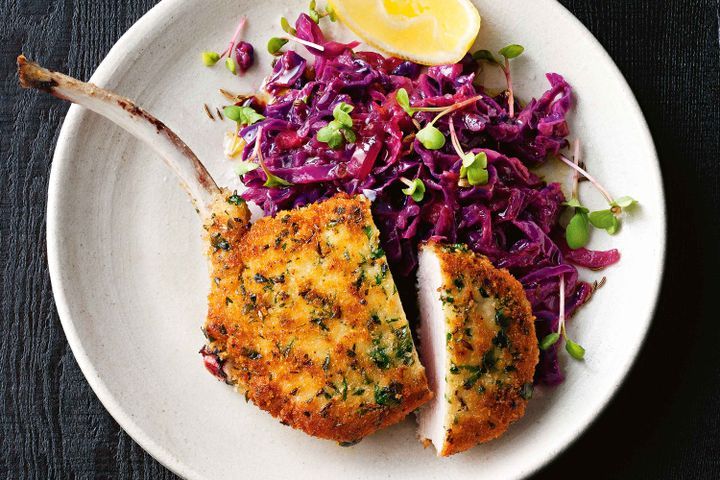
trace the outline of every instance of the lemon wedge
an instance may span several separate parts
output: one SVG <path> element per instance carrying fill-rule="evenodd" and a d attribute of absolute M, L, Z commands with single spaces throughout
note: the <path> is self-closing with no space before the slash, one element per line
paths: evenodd
<path fill-rule="evenodd" d="M 478 35 L 481 23 L 480 15 L 470 0 L 328 0 L 338 18 L 354 32 L 369 44 L 392 55 L 426 65 L 438 65 L 455 63 L 461 60 L 470 48 Z"/>

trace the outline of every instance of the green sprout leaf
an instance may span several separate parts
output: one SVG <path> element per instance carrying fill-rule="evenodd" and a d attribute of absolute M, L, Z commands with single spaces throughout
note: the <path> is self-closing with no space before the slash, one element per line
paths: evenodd
<path fill-rule="evenodd" d="M 411 107 L 408 93 L 406 89 L 400 88 L 396 94 L 396 100 L 399 105 L 408 115 L 412 117 L 416 111 L 416 110 Z"/>
<path fill-rule="evenodd" d="M 609 208 L 608 210 L 604 210 L 592 212 L 589 215 L 589 219 L 593 226 L 600 229 L 606 229 L 612 226 L 615 216 Z"/>
<path fill-rule="evenodd" d="M 511 44 L 501 49 L 498 53 L 507 59 L 511 59 L 515 58 L 519 56 L 524 52 L 524 48 L 520 45 L 515 44 Z"/>
<path fill-rule="evenodd" d="M 487 61 L 491 63 L 499 63 L 492 53 L 488 50 L 478 50 L 472 54 L 473 59 L 480 61 Z"/>
<path fill-rule="evenodd" d="M 251 125 L 265 119 L 264 116 L 256 112 L 253 108 L 245 106 L 237 106 L 234 105 L 225 107 L 223 113 L 229 119 L 236 122 L 240 125 Z"/>
<path fill-rule="evenodd" d="M 317 24 L 319 24 L 319 23 L 321 16 L 319 12 L 317 11 L 316 6 L 317 6 L 315 0 L 311 0 L 310 2 L 309 9 L 309 15 L 313 21 Z"/>
<path fill-rule="evenodd" d="M 310 9 L 308 13 L 308 14 L 313 21 L 317 24 L 319 24 L 321 17 L 318 11 L 314 10 L 315 9 Z"/>
<path fill-rule="evenodd" d="M 265 188 L 274 188 L 292 186 L 293 184 L 271 173 L 265 165 L 261 161 L 260 165 L 267 178 L 264 184 Z"/>
<path fill-rule="evenodd" d="M 281 17 L 280 21 L 281 25 L 281 28 L 287 33 L 294 36 L 296 35 L 296 30 L 293 28 L 285 17 Z"/>
<path fill-rule="evenodd" d="M 281 187 L 292 186 L 293 184 L 278 177 L 272 174 L 268 174 L 267 180 L 263 185 L 267 188 L 276 188 Z"/>
<path fill-rule="evenodd" d="M 432 125 L 427 125 L 416 133 L 416 137 L 426 149 L 433 150 L 441 149 L 446 144 L 446 139 L 440 130 Z"/>
<path fill-rule="evenodd" d="M 273 55 L 278 55 L 283 46 L 290 41 L 284 38 L 272 37 L 268 42 L 267 48 L 269 53 Z"/>
<path fill-rule="evenodd" d="M 327 125 L 319 130 L 316 137 L 319 142 L 326 143 L 330 148 L 335 149 L 341 146 L 343 142 L 343 137 L 340 131 L 340 127 L 334 120 Z"/>
<path fill-rule="evenodd" d="M 328 5 L 326 8 L 326 12 L 331 22 L 336 22 L 337 18 L 337 17 L 334 10 L 331 5 Z"/>
<path fill-rule="evenodd" d="M 566 338 L 565 346 L 566 350 L 574 359 L 579 360 L 583 360 L 585 355 L 585 349 L 580 345 L 574 342 L 570 338 Z"/>
<path fill-rule="evenodd" d="M 236 165 L 235 170 L 236 174 L 241 177 L 248 173 L 257 169 L 260 167 L 257 163 L 244 161 L 241 161 Z"/>
<path fill-rule="evenodd" d="M 543 338 L 540 343 L 539 345 L 541 350 L 543 350 L 543 351 L 548 349 L 555 344 L 556 344 L 560 337 L 561 336 L 557 333 L 551 333 Z"/>
<path fill-rule="evenodd" d="M 354 108 L 353 106 L 344 102 L 340 102 L 333 110 L 334 120 L 328 123 L 328 125 L 320 129 L 317 134 L 317 140 L 328 145 L 331 149 L 336 149 L 342 146 L 345 141 L 349 143 L 355 143 L 357 137 L 355 133 L 352 129 L 353 123 L 352 119 L 349 114 Z"/>
<path fill-rule="evenodd" d="M 237 65 L 234 59 L 230 57 L 228 57 L 225 62 L 225 65 L 227 69 L 228 70 L 233 74 L 237 74 Z"/>
<path fill-rule="evenodd" d="M 631 197 L 627 196 L 623 196 L 615 200 L 612 204 L 612 206 L 617 206 L 623 209 L 629 208 L 630 207 L 638 203 L 636 200 Z"/>
<path fill-rule="evenodd" d="M 350 113 L 354 110 L 354 106 L 351 105 L 344 102 L 340 102 L 335 108 L 334 111 L 334 115 L 336 110 L 342 111 L 346 113 Z"/>
<path fill-rule="evenodd" d="M 353 122 L 349 114 L 354 108 L 353 106 L 348 104 L 344 102 L 340 102 L 339 104 L 334 107 L 333 114 L 334 118 L 344 127 L 351 128 L 353 127 Z"/>
<path fill-rule="evenodd" d="M 461 178 L 466 178 L 469 184 L 474 186 L 487 184 L 489 178 L 489 174 L 487 170 L 487 156 L 483 151 L 475 155 L 471 153 L 466 154 L 462 161 Z"/>
<path fill-rule="evenodd" d="M 462 176 L 465 177 L 467 176 L 467 171 L 466 169 L 470 166 L 475 162 L 475 156 L 471 153 L 467 153 L 462 159 L 462 166 L 465 170 L 464 169 Z"/>
<path fill-rule="evenodd" d="M 206 52 L 202 52 L 202 60 L 204 65 L 209 67 L 214 65 L 219 61 L 221 57 L 220 56 L 217 52 L 209 51 L 204 51 Z"/>
<path fill-rule="evenodd" d="M 348 128 L 342 128 L 341 130 L 344 137 L 346 141 L 350 144 L 351 144 L 355 143 L 357 139 L 356 135 L 354 131 Z"/>
<path fill-rule="evenodd" d="M 592 225 L 597 228 L 606 230 L 611 235 L 615 234 L 619 228 L 619 221 L 611 209 L 603 210 L 589 213 L 589 220 Z"/>
<path fill-rule="evenodd" d="M 565 202 L 561 205 L 574 208 L 577 210 L 583 213 L 589 213 L 589 209 L 582 205 L 577 198 L 572 198 L 566 202 Z"/>
<path fill-rule="evenodd" d="M 589 225 L 587 213 L 583 212 L 578 209 L 570 220 L 566 230 L 566 240 L 569 247 L 574 250 L 585 247 L 589 241 Z"/>
<path fill-rule="evenodd" d="M 478 153 L 474 157 L 473 163 L 484 169 L 487 168 L 488 163 L 488 159 L 486 153 L 482 152 Z"/>
<path fill-rule="evenodd" d="M 317 9 L 317 4 L 315 0 L 311 0 L 309 6 L 309 12 L 308 14 L 315 23 L 319 24 L 320 19 L 326 16 L 334 23 L 337 19 L 337 18 L 333 9 L 328 3 L 324 13 L 320 10 Z"/>
<path fill-rule="evenodd" d="M 404 194 L 411 197 L 414 201 L 419 203 L 423 200 L 426 190 L 425 186 L 421 179 L 415 179 L 411 181 L 404 178 L 400 180 L 408 186 L 408 188 L 401 190 Z"/>
<path fill-rule="evenodd" d="M 607 233 L 611 235 L 615 235 L 618 231 L 620 226 L 620 222 L 616 217 L 615 219 L 612 226 L 606 229 Z"/>

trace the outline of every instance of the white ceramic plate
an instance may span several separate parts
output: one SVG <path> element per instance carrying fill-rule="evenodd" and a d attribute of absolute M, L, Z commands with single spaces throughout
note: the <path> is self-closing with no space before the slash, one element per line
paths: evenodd
<path fill-rule="evenodd" d="M 592 247 L 618 247 L 623 253 L 623 262 L 605 272 L 610 281 L 570 325 L 571 334 L 588 349 L 586 362 L 567 362 L 567 381 L 555 390 L 539 389 L 524 418 L 498 440 L 448 459 L 439 459 L 415 439 L 412 419 L 374 435 L 352 448 L 341 448 L 281 425 L 205 372 L 198 351 L 204 340 L 200 330 L 206 311 L 207 277 L 198 217 L 172 175 L 148 149 L 103 119 L 75 106 L 70 110 L 60 135 L 52 169 L 48 214 L 48 244 L 50 268 L 56 303 L 69 343 L 92 388 L 120 425 L 153 456 L 178 474 L 193 479 L 244 478 L 342 479 L 409 478 L 495 479 L 524 477 L 545 464 L 577 437 L 599 413 L 617 389 L 636 356 L 651 321 L 661 276 L 665 244 L 664 200 L 657 159 L 645 121 L 632 94 L 614 64 L 592 35 L 559 4 L 551 0 L 476 0 L 484 20 L 478 44 L 494 50 L 510 42 L 526 45 L 526 54 L 513 63 L 518 93 L 524 98 L 544 92 L 546 71 L 562 72 L 576 89 L 578 101 L 572 124 L 574 134 L 583 139 L 588 166 L 616 195 L 631 194 L 642 203 L 617 237 L 595 234 Z M 221 105 L 218 86 L 233 91 L 252 91 L 268 71 L 270 59 L 264 47 L 269 36 L 279 33 L 279 16 L 294 17 L 305 8 L 306 1 L 192 0 L 163 0 L 124 35 L 98 69 L 92 80 L 134 99 L 168 123 L 195 150 L 221 185 L 236 185 L 220 147 L 226 125 L 210 122 L 201 105 Z M 201 49 L 223 49 L 241 13 L 249 16 L 247 35 L 259 54 L 251 75 L 237 80 L 221 67 L 206 69 L 198 59 Z M 587 188 L 583 198 L 599 208 L 601 201 Z M 583 272 L 587 280 L 599 275 Z"/>

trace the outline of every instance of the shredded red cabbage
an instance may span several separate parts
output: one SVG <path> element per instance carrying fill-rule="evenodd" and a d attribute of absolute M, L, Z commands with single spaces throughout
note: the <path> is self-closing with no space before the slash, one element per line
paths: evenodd
<path fill-rule="evenodd" d="M 247 160 L 258 140 L 269 171 L 294 185 L 284 188 L 265 188 L 262 169 L 244 175 L 244 198 L 261 206 L 267 215 L 331 197 L 338 192 L 365 193 L 373 200 L 372 208 L 384 248 L 398 282 L 408 283 L 417 265 L 417 243 L 430 238 L 468 245 L 473 251 L 487 256 L 496 266 L 508 269 L 523 284 L 536 316 L 539 339 L 559 328 L 559 277 L 565 276 L 567 315 L 571 315 L 591 297 L 592 286 L 579 280 L 576 265 L 599 270 L 620 260 L 618 251 L 596 252 L 583 249 L 569 250 L 564 240 L 564 230 L 559 221 L 564 196 L 559 183 L 546 183 L 529 170 L 567 146 L 568 126 L 565 118 L 572 104 L 571 86 L 558 74 L 548 74 L 549 90 L 523 107 L 515 104 L 516 118 L 509 118 L 507 93 L 492 96 L 474 81 L 479 65 L 469 56 L 457 64 L 429 68 L 423 73 L 420 65 L 370 52 L 353 52 L 358 43 L 343 44 L 326 40 L 318 25 L 303 13 L 295 25 L 298 38 L 324 46 L 325 51 L 307 48 L 316 58 L 313 66 L 292 50 L 278 58 L 265 86 L 275 99 L 262 110 L 267 119 L 239 131 L 248 144 L 243 157 Z M 435 125 L 447 136 L 450 117 L 465 152 L 487 153 L 489 180 L 485 186 L 458 187 L 461 160 L 448 143 L 442 150 L 426 150 L 414 136 L 418 129 L 394 97 L 399 88 L 406 88 L 413 106 L 448 106 L 481 94 L 480 100 L 439 120 Z M 352 116 L 358 141 L 335 150 L 316 140 L 317 131 L 331 122 L 334 107 L 342 101 L 353 106 Z M 558 384 L 564 379 L 558 363 L 557 344 L 542 353 L 535 380 L 545 384 Z M 420 178 L 428 190 L 420 203 L 402 193 L 400 177 Z M 423 126 L 434 118 L 434 113 L 420 112 L 414 116 Z M 256 138 L 260 126 L 262 139 Z"/>

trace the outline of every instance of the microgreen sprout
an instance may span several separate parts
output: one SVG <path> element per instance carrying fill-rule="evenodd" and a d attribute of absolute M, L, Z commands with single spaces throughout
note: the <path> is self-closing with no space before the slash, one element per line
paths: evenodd
<path fill-rule="evenodd" d="M 229 57 L 225 60 L 225 65 L 228 71 L 229 70 L 234 76 L 237 72 L 237 65 L 234 59 Z"/>
<path fill-rule="evenodd" d="M 499 63 L 492 53 L 488 50 L 478 50 L 472 54 L 473 59 L 480 61 L 486 61 L 493 64 L 499 64 Z"/>
<path fill-rule="evenodd" d="M 300 38 L 296 36 L 297 34 L 296 29 L 292 27 L 288 20 L 284 17 L 281 17 L 280 21 L 281 27 L 287 35 L 282 37 L 273 37 L 269 39 L 267 46 L 268 52 L 273 55 L 279 55 L 282 53 L 282 49 L 289 41 L 293 41 L 311 48 L 321 51 L 325 50 L 323 46 Z"/>
<path fill-rule="evenodd" d="M 330 148 L 335 149 L 342 147 L 345 142 L 350 143 L 355 143 L 356 139 L 356 135 L 352 128 L 353 126 L 353 121 L 349 114 L 355 107 L 344 102 L 340 102 L 334 107 L 333 114 L 334 119 L 318 131 L 316 137 L 319 142 L 326 143 Z"/>
<path fill-rule="evenodd" d="M 610 235 L 614 235 L 619 230 L 619 221 L 610 208 L 605 210 L 595 211 L 590 213 L 588 217 L 591 224 L 596 228 L 606 230 Z"/>
<path fill-rule="evenodd" d="M 588 213 L 587 208 L 585 213 L 590 224 L 596 228 L 606 230 L 609 234 L 614 235 L 619 230 L 620 224 L 618 217 L 624 210 L 630 208 L 638 202 L 631 197 L 627 196 L 620 197 L 616 201 L 605 188 L 583 168 L 575 162 L 571 161 L 564 155 L 560 155 L 559 159 L 589 181 L 603 196 L 606 200 L 610 208 L 603 210 Z M 567 204 L 576 208 L 576 213 L 578 210 L 577 206 Z"/>
<path fill-rule="evenodd" d="M 239 134 L 242 127 L 254 124 L 264 119 L 265 117 L 257 112 L 252 107 L 244 106 L 231 105 L 224 108 L 223 112 L 225 117 L 230 120 L 236 122 L 236 127 L 234 136 L 227 152 L 230 157 L 234 157 L 245 147 L 245 142 Z"/>
<path fill-rule="evenodd" d="M 412 117 L 417 110 L 410 107 L 409 95 L 405 88 L 400 88 L 396 93 L 396 100 L 398 104 L 408 115 Z"/>
<path fill-rule="evenodd" d="M 437 150 L 442 148 L 446 144 L 446 139 L 442 132 L 431 123 L 427 125 L 417 132 L 416 137 L 425 148 L 429 150 Z"/>
<path fill-rule="evenodd" d="M 451 142 L 456 152 L 463 162 L 460 171 L 460 177 L 459 186 L 467 186 L 486 185 L 489 179 L 489 174 L 487 169 L 488 161 L 487 156 L 485 152 L 480 152 L 476 154 L 464 152 L 457 136 L 452 117 L 449 122 Z"/>
<path fill-rule="evenodd" d="M 281 22 L 281 28 L 287 33 L 294 36 L 298 32 L 293 28 L 285 17 L 281 17 L 280 24 Z"/>
<path fill-rule="evenodd" d="M 268 42 L 268 52 L 273 55 L 277 55 L 281 53 L 282 47 L 290 41 L 294 41 L 295 42 L 320 51 L 324 51 L 325 49 L 323 46 L 309 41 L 304 40 L 300 38 L 290 34 L 286 35 L 288 36 L 282 37 L 275 37 L 271 38 Z"/>
<path fill-rule="evenodd" d="M 507 82 L 508 102 L 508 111 L 510 119 L 515 117 L 515 99 L 509 60 L 516 58 L 523 54 L 524 50 L 523 46 L 515 44 L 511 44 L 499 50 L 499 54 L 504 58 L 504 62 L 500 62 L 489 50 L 481 50 L 477 51 L 472 55 L 475 60 L 485 61 L 500 67 L 504 74 Z"/>
<path fill-rule="evenodd" d="M 266 118 L 257 112 L 253 108 L 246 106 L 240 106 L 232 105 L 224 108 L 223 112 L 225 117 L 237 123 L 241 126 L 252 125 Z"/>
<path fill-rule="evenodd" d="M 289 40 L 284 38 L 273 37 L 268 41 L 267 48 L 269 53 L 273 55 L 277 55 L 285 44 L 287 44 Z"/>
<path fill-rule="evenodd" d="M 202 52 L 202 58 L 204 65 L 208 66 L 212 66 L 216 64 L 220 59 L 220 54 L 216 52 L 208 51 L 204 51 L 206 52 Z"/>
<path fill-rule="evenodd" d="M 430 150 L 437 150 L 442 148 L 446 143 L 446 138 L 439 129 L 434 126 L 437 121 L 444 116 L 474 103 L 482 98 L 482 94 L 461 102 L 443 107 L 410 107 L 408 99 L 406 112 L 412 111 L 411 117 L 416 111 L 433 112 L 439 112 L 431 122 L 417 132 L 416 137 L 424 147 Z M 405 97 L 407 93 L 405 90 L 405 94 L 401 94 L 401 102 L 405 103 Z M 401 107 L 405 108 L 401 103 Z"/>
<path fill-rule="evenodd" d="M 584 360 L 585 349 L 579 344 L 568 338 L 566 328 L 565 301 L 565 284 L 564 275 L 561 274 L 559 284 L 559 322 L 558 330 L 544 337 L 540 342 L 540 348 L 545 351 L 554 345 L 562 338 L 565 340 L 565 349 L 575 360 Z"/>
<path fill-rule="evenodd" d="M 576 207 L 574 215 L 571 218 L 566 229 L 566 241 L 570 249 L 577 249 L 585 247 L 589 241 L 590 234 L 589 229 L 589 224 L 588 213 L 582 209 Z"/>
<path fill-rule="evenodd" d="M 311 0 L 309 7 L 309 15 L 314 22 L 319 23 L 320 19 L 327 16 L 333 23 L 337 19 L 334 11 L 331 5 L 328 4 L 324 11 L 318 10 L 317 5 L 315 0 Z"/>
<path fill-rule="evenodd" d="M 466 177 L 468 183 L 473 186 L 487 184 L 489 178 L 489 174 L 487 168 L 487 156 L 485 152 L 480 152 L 476 154 L 470 153 L 466 154 L 462 161 L 462 165 L 460 173 L 461 178 Z"/>
<path fill-rule="evenodd" d="M 519 57 L 524 51 L 524 47 L 520 45 L 515 44 L 511 44 L 501 49 L 498 53 L 506 59 L 511 59 Z"/>
<path fill-rule="evenodd" d="M 212 51 L 206 51 L 202 52 L 201 57 L 204 65 L 211 67 L 218 63 L 222 58 L 227 57 L 224 63 L 225 63 L 226 69 L 234 75 L 237 74 L 239 64 L 244 64 L 237 57 L 238 53 L 236 48 L 239 43 L 242 31 L 247 21 L 247 17 L 243 16 L 240 20 L 233 36 L 230 41 L 228 46 L 223 52 L 219 53 Z"/>
<path fill-rule="evenodd" d="M 406 195 L 411 197 L 414 201 L 419 203 L 423 200 L 426 190 L 426 188 L 422 180 L 418 178 L 411 180 L 401 176 L 400 180 L 409 188 L 402 189 L 402 192 Z"/>
<path fill-rule="evenodd" d="M 574 208 L 574 213 L 569 222 L 566 229 L 566 241 L 570 249 L 576 249 L 585 247 L 589 241 L 590 236 L 589 221 L 588 216 L 589 210 L 580 203 L 578 186 L 579 182 L 579 175 L 577 171 L 574 171 L 572 187 L 572 195 L 569 201 L 564 203 L 565 206 Z M 577 165 L 580 161 L 580 157 L 579 140 L 574 141 L 573 156 L 573 162 Z"/>
<path fill-rule="evenodd" d="M 265 164 L 261 147 L 262 127 L 259 127 L 256 135 L 254 152 L 252 156 L 257 158 L 259 166 L 262 169 L 266 176 L 266 180 L 263 186 L 267 188 L 274 188 L 292 186 L 293 184 L 271 173 Z"/>
<path fill-rule="evenodd" d="M 256 170 L 260 167 L 258 164 L 251 162 L 245 161 L 241 161 L 236 165 L 235 170 L 236 174 L 241 177 L 250 172 Z"/>
<path fill-rule="evenodd" d="M 577 360 L 583 360 L 585 353 L 585 349 L 580 345 L 576 343 L 570 339 L 566 337 L 565 342 L 566 340 L 565 346 L 566 350 L 571 356 Z"/>
<path fill-rule="evenodd" d="M 544 351 L 548 349 L 553 345 L 559 340 L 560 336 L 557 332 L 553 332 L 542 339 L 540 343 L 540 349 Z"/>

